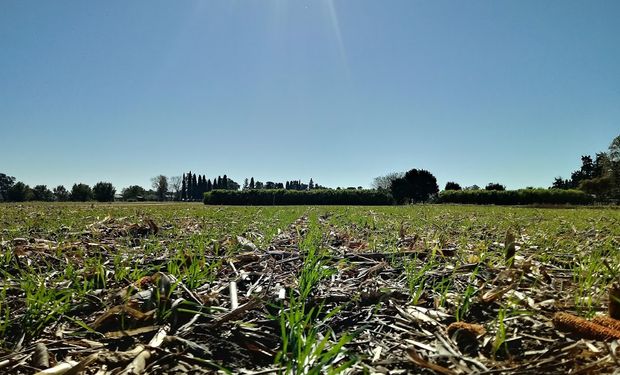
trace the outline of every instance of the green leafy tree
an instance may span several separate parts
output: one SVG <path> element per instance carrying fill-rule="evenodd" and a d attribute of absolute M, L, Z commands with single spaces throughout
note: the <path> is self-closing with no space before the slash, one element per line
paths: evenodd
<path fill-rule="evenodd" d="M 614 163 L 616 163 L 620 162 L 620 135 L 619 135 L 613 139 L 608 149 L 608 156 L 610 160 Z"/>
<path fill-rule="evenodd" d="M 608 149 L 609 168 L 610 170 L 611 186 L 609 194 L 612 198 L 616 199 L 620 199 L 620 135 L 613 140 Z"/>
<path fill-rule="evenodd" d="M 69 200 L 70 196 L 69 192 L 67 190 L 64 186 L 60 185 L 53 189 L 53 193 L 56 201 L 60 202 L 64 202 Z"/>
<path fill-rule="evenodd" d="M 405 173 L 403 177 L 393 180 L 390 187 L 391 192 L 395 200 L 400 203 L 413 202 L 423 202 L 428 200 L 434 195 L 438 193 L 439 189 L 435 176 L 430 171 L 419 169 L 411 169 Z"/>
<path fill-rule="evenodd" d="M 611 161 L 608 154 L 604 152 L 600 152 L 596 154 L 594 163 L 594 167 L 593 178 L 598 178 L 607 176 L 611 175 L 612 171 L 612 166 Z"/>
<path fill-rule="evenodd" d="M 99 182 L 94 185 L 93 189 L 92 189 L 95 200 L 102 202 L 109 202 L 114 201 L 114 197 L 116 190 L 111 183 L 107 182 Z"/>
<path fill-rule="evenodd" d="M 133 185 L 123 189 L 122 194 L 123 199 L 127 201 L 140 201 L 145 199 L 147 192 L 145 189 L 140 186 L 136 185 Z"/>
<path fill-rule="evenodd" d="M 383 176 L 379 176 L 374 179 L 372 184 L 372 188 L 378 190 L 383 190 L 385 191 L 390 190 L 392 182 L 397 179 L 404 177 L 404 173 L 400 172 L 393 172 Z"/>
<path fill-rule="evenodd" d="M 229 178 L 227 178 L 227 184 L 226 189 L 229 190 L 238 190 L 241 188 L 240 184 Z"/>
<path fill-rule="evenodd" d="M 564 190 L 571 189 L 572 185 L 571 181 L 566 179 L 564 179 L 561 177 L 556 177 L 551 187 L 553 189 L 562 189 Z"/>
<path fill-rule="evenodd" d="M 8 192 L 10 188 L 14 185 L 15 181 L 15 177 L 9 176 L 3 173 L 0 173 L 0 201 L 7 200 L 8 200 Z"/>
<path fill-rule="evenodd" d="M 193 176 L 190 170 L 187 175 L 187 184 L 186 182 L 187 188 L 187 193 L 186 191 L 187 199 L 189 200 L 193 200 L 194 196 L 194 193 Z"/>
<path fill-rule="evenodd" d="M 458 183 L 454 182 L 447 182 L 445 186 L 444 190 L 462 190 L 461 186 Z"/>
<path fill-rule="evenodd" d="M 53 201 L 54 199 L 54 195 L 52 191 L 48 189 L 46 185 L 36 185 L 32 190 L 32 200 L 37 201 Z"/>
<path fill-rule="evenodd" d="M 589 194 L 595 195 L 598 199 L 602 199 L 607 198 L 613 186 L 613 181 L 611 176 L 602 177 L 584 180 L 581 181 L 578 188 L 583 191 Z"/>
<path fill-rule="evenodd" d="M 497 183 L 490 183 L 485 186 L 485 190 L 492 191 L 505 191 L 506 189 L 504 185 Z"/>
<path fill-rule="evenodd" d="M 165 201 L 169 186 L 167 177 L 163 175 L 159 175 L 151 178 L 152 186 L 156 194 L 159 201 Z M 194 183 L 196 176 L 194 174 Z"/>
<path fill-rule="evenodd" d="M 74 184 L 71 191 L 70 198 L 71 201 L 87 201 L 92 200 L 93 196 L 92 190 L 89 185 L 81 183 L 77 184 Z"/>
<path fill-rule="evenodd" d="M 7 191 L 8 201 L 19 202 L 23 202 L 31 199 L 32 195 L 31 190 L 29 186 L 20 181 L 12 185 Z"/>
<path fill-rule="evenodd" d="M 198 183 L 197 175 L 193 173 L 192 178 L 192 199 L 195 200 L 199 197 L 200 193 Z"/>

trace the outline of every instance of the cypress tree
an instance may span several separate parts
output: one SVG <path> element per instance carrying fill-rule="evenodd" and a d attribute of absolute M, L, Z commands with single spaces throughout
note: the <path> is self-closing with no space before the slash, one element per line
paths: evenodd
<path fill-rule="evenodd" d="M 255 185 L 255 182 L 253 177 L 252 176 L 249 184 L 249 188 L 251 189 L 254 189 Z"/>
<path fill-rule="evenodd" d="M 198 199 L 199 194 L 197 180 L 196 174 L 195 173 L 192 177 L 193 193 L 192 198 L 194 199 Z"/>
<path fill-rule="evenodd" d="M 190 170 L 187 175 L 187 193 L 186 193 L 188 201 L 189 200 L 193 200 L 193 191 L 192 178 L 192 174 Z"/>
<path fill-rule="evenodd" d="M 184 201 L 185 199 L 185 191 L 186 187 L 185 182 L 185 173 L 183 173 L 183 178 L 181 180 L 181 200 Z"/>
<path fill-rule="evenodd" d="M 228 189 L 228 179 L 226 174 L 225 174 L 222 179 L 222 188 L 224 189 Z"/>

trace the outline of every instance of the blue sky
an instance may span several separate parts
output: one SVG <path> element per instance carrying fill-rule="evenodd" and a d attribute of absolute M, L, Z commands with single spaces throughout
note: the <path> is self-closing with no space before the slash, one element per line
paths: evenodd
<path fill-rule="evenodd" d="M 441 188 L 449 179 L 467 185 L 500 182 L 510 187 L 549 186 L 556 175 L 567 176 L 580 165 L 580 155 L 605 150 L 620 130 L 620 1 L 494 1 L 234 0 L 212 1 L 45 1 L 5 0 L 0 3 L 0 171 L 30 184 L 71 185 L 75 182 L 111 181 L 119 189 L 132 184 L 149 186 L 151 177 L 160 174 L 171 176 L 190 170 L 212 177 L 225 173 L 239 182 L 250 175 L 261 181 L 310 180 L 329 186 L 369 186 L 375 176 L 422 167 L 436 175 Z"/>

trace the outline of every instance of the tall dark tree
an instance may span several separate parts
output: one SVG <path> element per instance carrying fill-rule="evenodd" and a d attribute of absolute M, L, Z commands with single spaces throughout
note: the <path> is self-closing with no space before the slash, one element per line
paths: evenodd
<path fill-rule="evenodd" d="M 109 202 L 114 201 L 114 198 L 116 191 L 112 184 L 108 182 L 99 182 L 93 186 L 93 195 L 95 199 L 100 202 Z"/>
<path fill-rule="evenodd" d="M 551 188 L 556 189 L 562 189 L 567 190 L 565 189 L 570 189 L 572 185 L 570 180 L 564 179 L 561 177 L 556 177 L 551 187 Z"/>
<path fill-rule="evenodd" d="M 186 200 L 187 198 L 187 187 L 186 178 L 186 174 L 183 174 L 182 177 L 181 197 L 182 200 Z"/>
<path fill-rule="evenodd" d="M 401 178 L 396 179 L 392 181 L 391 188 L 392 194 L 395 199 L 401 203 L 409 201 L 414 202 L 423 202 L 429 200 L 431 196 L 437 194 L 439 190 L 435 176 L 427 170 L 411 169 Z"/>
<path fill-rule="evenodd" d="M 208 192 L 212 190 L 213 190 L 213 186 L 211 181 L 208 178 L 207 180 L 207 184 L 206 191 Z"/>
<path fill-rule="evenodd" d="M 197 200 L 200 193 L 198 190 L 198 187 L 197 178 L 196 174 L 193 174 L 192 177 L 192 199 Z"/>
<path fill-rule="evenodd" d="M 607 153 L 599 152 L 596 156 L 594 163 L 594 173 L 593 177 L 598 178 L 607 176 L 611 174 L 611 162 Z"/>
<path fill-rule="evenodd" d="M 503 191 L 505 190 L 505 186 L 498 183 L 489 183 L 485 186 L 485 190 L 492 190 L 499 191 Z"/>
<path fill-rule="evenodd" d="M 152 187 L 155 191 L 157 196 L 158 201 L 166 201 L 167 195 L 169 188 L 168 180 L 166 176 L 162 175 L 158 175 L 151 179 Z"/>
<path fill-rule="evenodd" d="M 23 202 L 31 199 L 32 195 L 31 190 L 29 186 L 20 181 L 14 184 L 8 189 L 7 193 L 8 201 L 19 202 Z"/>
<path fill-rule="evenodd" d="M 187 199 L 189 200 L 193 200 L 194 192 L 194 188 L 192 183 L 193 181 L 192 177 L 192 173 L 190 170 L 187 175 Z"/>
<path fill-rule="evenodd" d="M 222 178 L 222 184 L 221 188 L 224 189 L 228 189 L 228 178 L 226 174 L 224 174 L 224 176 Z"/>
<path fill-rule="evenodd" d="M 254 189 L 255 187 L 255 181 L 253 177 L 252 176 L 250 180 L 249 187 L 250 189 Z"/>
<path fill-rule="evenodd" d="M 582 165 L 580 169 L 575 171 L 571 174 L 571 184 L 573 188 L 577 187 L 581 181 L 593 178 L 594 174 L 594 164 L 592 159 L 589 155 L 585 155 L 581 157 Z"/>
<path fill-rule="evenodd" d="M 33 188 L 32 189 L 32 200 L 39 201 L 53 201 L 54 199 L 54 195 L 51 190 L 48 189 L 46 185 L 38 185 Z"/>
<path fill-rule="evenodd" d="M 89 185 L 81 183 L 77 184 L 74 184 L 71 191 L 70 199 L 73 201 L 87 201 L 92 200 L 93 195 L 92 190 Z"/>
<path fill-rule="evenodd" d="M 239 190 L 241 186 L 235 181 L 229 178 L 227 180 L 227 189 L 230 190 Z"/>
<path fill-rule="evenodd" d="M 392 195 L 396 202 L 400 204 L 407 203 L 410 199 L 410 194 L 411 188 L 409 184 L 404 177 L 400 177 L 402 178 L 397 178 L 392 180 L 390 186 L 390 191 Z"/>
<path fill-rule="evenodd" d="M 134 201 L 144 200 L 147 193 L 145 189 L 140 186 L 136 185 L 132 185 L 122 190 L 122 196 L 124 200 L 130 200 Z"/>
<path fill-rule="evenodd" d="M 68 201 L 70 196 L 68 191 L 67 190 L 63 185 L 59 185 L 53 189 L 53 193 L 56 201 L 61 202 Z"/>
<path fill-rule="evenodd" d="M 0 173 L 0 201 L 7 200 L 8 200 L 8 190 L 14 185 L 15 181 L 15 177 L 9 176 L 3 173 Z"/>
<path fill-rule="evenodd" d="M 445 186 L 444 190 L 462 190 L 461 186 L 458 183 L 454 182 L 447 182 Z"/>

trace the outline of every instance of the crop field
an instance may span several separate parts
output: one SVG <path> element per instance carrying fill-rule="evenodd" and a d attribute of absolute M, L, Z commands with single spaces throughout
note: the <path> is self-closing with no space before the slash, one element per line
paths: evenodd
<path fill-rule="evenodd" d="M 607 208 L 565 208 L 561 209 L 479 206 L 420 205 L 405 207 L 349 207 L 307 206 L 277 207 L 223 207 L 189 203 L 167 204 L 10 204 L 0 205 L 0 374 L 35 374 L 294 373 L 298 374 L 341 373 L 497 374 L 502 373 L 613 373 L 620 365 L 620 305 L 612 296 L 620 296 L 620 288 L 616 283 L 620 269 L 620 210 Z"/>

